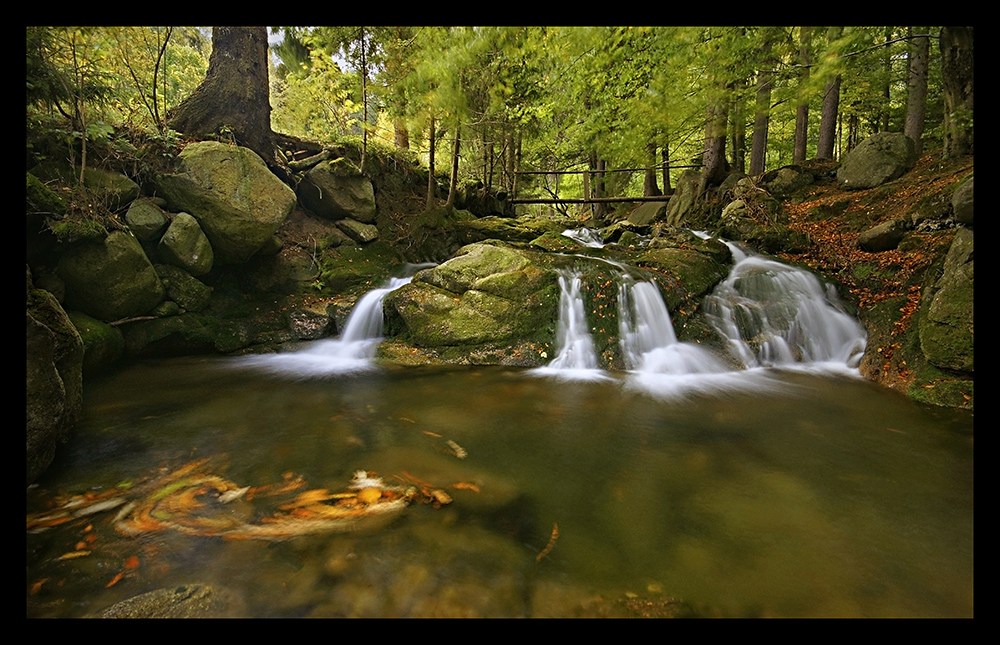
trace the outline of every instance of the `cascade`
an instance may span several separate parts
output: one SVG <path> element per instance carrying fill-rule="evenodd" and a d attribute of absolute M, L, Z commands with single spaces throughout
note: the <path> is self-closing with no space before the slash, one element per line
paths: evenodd
<path fill-rule="evenodd" d="M 554 376 L 569 380 L 591 380 L 607 378 L 603 371 L 599 369 L 597 353 L 588 326 L 585 304 L 581 292 L 581 277 L 578 272 L 568 271 L 559 271 L 560 296 L 559 313 L 556 338 L 558 351 L 557 355 L 547 366 L 533 370 L 534 374 Z"/>
<path fill-rule="evenodd" d="M 730 274 L 703 303 L 706 318 L 727 339 L 734 354 L 747 367 L 797 367 L 856 372 L 866 345 L 866 333 L 858 321 L 845 312 L 832 285 L 823 286 L 813 274 L 761 256 L 749 255 L 737 259 Z"/>
<path fill-rule="evenodd" d="M 347 374 L 367 371 L 374 368 L 373 357 L 382 338 L 384 317 L 382 304 L 385 296 L 392 291 L 410 282 L 417 270 L 434 264 L 408 265 L 405 277 L 392 277 L 386 284 L 367 293 L 356 303 L 345 322 L 344 328 L 339 338 L 316 341 L 304 349 L 293 352 L 249 356 L 239 359 L 240 363 L 283 374 L 305 378 L 339 374 Z"/>
<path fill-rule="evenodd" d="M 604 248 L 603 240 L 600 237 L 594 230 L 585 227 L 577 229 L 567 229 L 562 232 L 563 236 L 570 238 L 587 247 L 596 248 Z"/>

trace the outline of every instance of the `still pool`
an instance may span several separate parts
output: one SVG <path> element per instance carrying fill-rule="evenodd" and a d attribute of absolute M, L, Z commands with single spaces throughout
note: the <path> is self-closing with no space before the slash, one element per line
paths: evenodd
<path fill-rule="evenodd" d="M 777 617 L 971 617 L 973 613 L 973 416 L 967 412 L 929 408 L 858 378 L 801 371 L 759 370 L 745 382 L 658 394 L 623 375 L 574 382 L 524 370 L 493 368 L 388 368 L 304 379 L 260 370 L 231 359 L 205 358 L 143 362 L 87 384 L 83 419 L 46 476 L 26 492 L 29 521 L 63 509 L 64 522 L 33 526 L 27 534 L 27 617 L 96 617 L 125 599 L 156 590 L 196 589 L 208 599 L 203 615 L 235 617 L 623 617 L 634 616 Z M 390 484 L 443 491 L 450 504 L 412 503 L 384 519 L 297 533 L 292 527 L 279 539 L 234 538 L 223 530 L 190 530 L 194 515 L 201 526 L 265 526 L 288 501 L 308 491 L 343 492 L 359 470 Z M 122 532 L 121 518 L 154 497 L 176 491 L 179 474 L 232 483 L 242 495 L 220 505 L 210 486 L 192 489 L 184 504 L 156 511 L 142 531 Z M 85 500 L 115 500 L 104 510 Z"/>

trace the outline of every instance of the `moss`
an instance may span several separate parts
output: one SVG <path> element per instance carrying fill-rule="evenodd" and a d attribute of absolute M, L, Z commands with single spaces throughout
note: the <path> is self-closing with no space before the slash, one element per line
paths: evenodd
<path fill-rule="evenodd" d="M 69 217 L 64 219 L 50 223 L 49 228 L 59 241 L 65 243 L 72 243 L 84 241 L 99 241 L 105 239 L 109 233 L 103 224 L 94 219 L 83 217 Z"/>

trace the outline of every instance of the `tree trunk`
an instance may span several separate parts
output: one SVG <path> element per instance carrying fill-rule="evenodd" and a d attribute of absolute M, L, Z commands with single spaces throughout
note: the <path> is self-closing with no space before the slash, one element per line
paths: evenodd
<path fill-rule="evenodd" d="M 823 159 L 833 159 L 836 139 L 837 122 L 838 118 L 840 89 L 842 78 L 838 75 L 827 83 L 822 106 L 820 131 L 816 157 Z"/>
<path fill-rule="evenodd" d="M 398 149 L 405 150 L 409 150 L 409 135 L 405 120 L 398 118 L 394 121 L 394 141 L 395 145 Z"/>
<path fill-rule="evenodd" d="M 773 73 L 770 69 L 758 72 L 755 112 L 755 118 L 752 136 L 750 170 L 750 175 L 760 175 L 765 171 L 770 111 L 771 93 L 773 85 Z M 768 65 L 771 45 L 770 41 L 765 41 L 765 65 Z"/>
<path fill-rule="evenodd" d="M 645 171 L 644 182 L 644 196 L 658 196 L 662 194 L 657 184 L 656 170 L 657 162 L 656 147 L 655 143 L 648 143 L 647 149 L 648 164 Z"/>
<path fill-rule="evenodd" d="M 911 37 L 909 49 L 909 64 L 907 100 L 904 133 L 914 141 L 916 152 L 918 156 L 922 153 L 922 138 L 924 130 L 928 87 L 929 49 L 929 37 L 923 32 L 916 34 L 911 26 L 908 33 Z"/>
<path fill-rule="evenodd" d="M 191 95 L 168 113 L 168 124 L 173 129 L 190 136 L 204 138 L 229 134 L 237 144 L 256 151 L 270 167 L 276 164 L 273 132 L 270 123 L 271 107 L 269 103 L 267 27 L 257 27 L 226 26 L 212 28 L 213 47 L 205 79 Z"/>
<path fill-rule="evenodd" d="M 807 152 L 808 130 L 808 116 L 809 108 L 808 97 L 801 97 L 796 110 L 795 134 L 793 154 L 793 163 L 800 163 L 806 160 Z M 801 27 L 800 39 L 799 62 L 802 67 L 800 75 L 800 87 L 804 92 L 810 75 L 809 68 L 811 61 L 809 46 L 811 38 L 811 27 Z"/>
<path fill-rule="evenodd" d="M 701 175 L 697 193 L 699 196 L 704 193 L 708 186 L 720 184 L 726 173 L 726 160 L 725 156 L 726 140 L 727 111 L 725 105 L 720 102 L 709 106 L 707 117 L 706 131 Z"/>
<path fill-rule="evenodd" d="M 427 209 L 431 209 L 435 205 L 436 193 L 435 162 L 436 134 L 436 127 L 435 118 L 431 115 L 429 126 L 429 156 L 428 167 L 429 165 L 427 192 Z"/>
<path fill-rule="evenodd" d="M 973 73 L 974 69 L 973 50 L 973 27 L 941 27 L 940 42 L 942 58 L 942 74 L 944 90 L 944 157 L 949 158 L 973 153 Z"/>
<path fill-rule="evenodd" d="M 449 188 L 449 193 L 446 204 L 446 207 L 450 208 L 454 207 L 457 198 L 459 165 L 461 138 L 461 125 L 456 125 Z"/>
<path fill-rule="evenodd" d="M 669 195 L 673 193 L 670 177 L 670 165 L 669 146 L 668 142 L 665 142 L 661 149 L 662 167 L 662 173 L 663 193 Z"/>
<path fill-rule="evenodd" d="M 745 105 L 740 93 L 733 86 L 734 96 L 730 112 L 731 132 L 731 162 L 732 168 L 741 173 L 745 173 L 746 167 L 746 130 Z"/>
<path fill-rule="evenodd" d="M 504 136 L 505 140 L 503 148 L 503 163 L 504 175 L 502 183 L 510 197 L 514 199 L 515 193 L 514 189 L 515 169 L 515 151 L 514 134 L 513 129 L 508 123 Z"/>
<path fill-rule="evenodd" d="M 878 132 L 888 132 L 890 128 L 891 104 L 892 57 L 889 43 L 892 39 L 892 27 L 886 27 L 884 34 L 884 38 L 886 42 L 884 49 L 883 62 L 884 67 L 883 104 L 880 114 L 881 123 L 876 127 Z"/>

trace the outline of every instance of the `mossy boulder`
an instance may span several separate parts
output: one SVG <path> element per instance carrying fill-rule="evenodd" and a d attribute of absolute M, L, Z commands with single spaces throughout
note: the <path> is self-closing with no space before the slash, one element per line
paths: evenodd
<path fill-rule="evenodd" d="M 82 408 L 84 346 L 79 334 L 67 314 L 52 294 L 44 290 L 33 288 L 29 274 L 28 279 L 26 325 L 26 476 L 28 485 L 33 482 L 49 467 L 59 446 L 67 440 Z"/>
<path fill-rule="evenodd" d="M 84 242 L 73 246 L 61 256 L 57 268 L 58 274 L 65 284 L 67 308 L 81 311 L 106 322 L 146 314 L 164 299 L 165 291 L 153 266 L 136 238 L 128 232 L 115 231 L 99 242 Z"/>
<path fill-rule="evenodd" d="M 83 344 L 84 353 L 83 364 L 84 375 L 89 376 L 105 371 L 114 365 L 123 357 L 125 350 L 125 344 L 124 337 L 119 329 L 80 312 L 69 312 L 69 317 L 79 334 Z"/>
<path fill-rule="evenodd" d="M 921 299 L 921 310 L 919 314 L 919 330 L 921 347 L 929 362 L 939 368 L 970 373 L 974 371 L 974 360 L 973 307 L 974 303 L 973 234 L 970 229 L 961 228 L 957 232 L 945 260 L 942 276 L 925 293 Z"/>
<path fill-rule="evenodd" d="M 397 336 L 411 345 L 422 348 L 464 347 L 469 352 L 477 350 L 479 346 L 494 343 L 551 342 L 557 315 L 559 289 L 556 274 L 535 262 L 537 253 L 491 244 L 472 244 L 462 249 L 456 257 L 436 267 L 418 272 L 410 283 L 388 294 L 385 301 L 387 335 Z"/>
<path fill-rule="evenodd" d="M 872 188 L 898 178 L 913 167 L 917 160 L 915 145 L 912 139 L 902 133 L 883 132 L 874 135 L 863 141 L 845 156 L 837 172 L 837 183 L 842 189 L 853 190 Z"/>
<path fill-rule="evenodd" d="M 270 241 L 296 203 L 296 194 L 272 173 L 257 154 L 248 149 L 211 141 L 204 141 L 187 145 L 178 157 L 179 166 L 176 171 L 159 175 L 155 181 L 157 190 L 166 200 L 171 211 L 189 213 L 196 219 L 213 247 L 216 261 L 223 264 L 244 263 Z"/>
<path fill-rule="evenodd" d="M 321 162 L 309 170 L 298 185 L 296 193 L 300 204 L 314 214 L 327 219 L 337 220 L 349 217 L 359 222 L 372 225 L 376 220 L 376 204 L 373 183 L 347 158 L 338 158 Z"/>
<path fill-rule="evenodd" d="M 194 217 L 186 213 L 178 213 L 173 219 L 159 242 L 158 249 L 159 255 L 163 260 L 180 268 L 195 276 L 203 276 L 210 272 L 214 264 L 214 253 L 212 245 Z"/>

